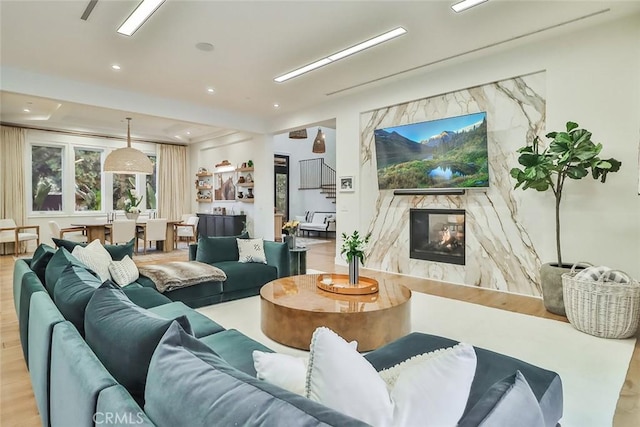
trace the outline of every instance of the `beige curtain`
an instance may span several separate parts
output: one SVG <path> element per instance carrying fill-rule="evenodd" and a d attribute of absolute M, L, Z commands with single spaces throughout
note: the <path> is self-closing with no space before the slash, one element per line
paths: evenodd
<path fill-rule="evenodd" d="M 17 225 L 25 225 L 26 217 L 25 182 L 23 168 L 26 154 L 25 149 L 26 129 L 4 126 L 0 126 L 0 218 L 5 219 L 13 218 Z M 14 253 L 13 243 L 0 244 L 0 254 Z"/>
<path fill-rule="evenodd" d="M 159 196 L 158 205 L 158 211 L 159 217 L 171 220 L 180 220 L 182 215 L 190 210 L 190 204 L 188 199 L 190 194 L 189 179 L 187 176 L 187 148 L 184 146 L 180 146 L 161 144 L 159 147 L 159 154 L 157 174 L 158 174 L 158 192 Z"/>

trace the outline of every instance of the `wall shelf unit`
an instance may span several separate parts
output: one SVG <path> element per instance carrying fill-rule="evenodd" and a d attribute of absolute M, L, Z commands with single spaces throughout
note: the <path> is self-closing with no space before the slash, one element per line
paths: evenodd
<path fill-rule="evenodd" d="M 237 178 L 236 181 L 236 186 L 238 190 L 236 197 L 236 201 L 244 203 L 254 203 L 254 195 L 253 191 L 254 183 L 253 175 L 254 171 L 254 167 L 242 167 L 236 169 Z M 242 195 L 242 197 L 238 196 Z"/>
<path fill-rule="evenodd" d="M 196 198 L 196 202 L 201 203 L 209 203 L 213 201 L 213 197 L 212 193 L 213 187 L 213 173 L 209 172 L 198 172 L 196 174 L 195 187 L 197 191 Z"/>

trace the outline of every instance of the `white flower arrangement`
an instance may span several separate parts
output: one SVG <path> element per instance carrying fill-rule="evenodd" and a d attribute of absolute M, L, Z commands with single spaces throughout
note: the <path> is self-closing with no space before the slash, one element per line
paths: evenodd
<path fill-rule="evenodd" d="M 126 192 L 126 198 L 124 202 L 124 208 L 125 212 L 134 213 L 140 213 L 141 209 L 138 207 L 142 201 L 142 197 L 137 195 L 137 193 L 135 190 L 127 189 Z"/>

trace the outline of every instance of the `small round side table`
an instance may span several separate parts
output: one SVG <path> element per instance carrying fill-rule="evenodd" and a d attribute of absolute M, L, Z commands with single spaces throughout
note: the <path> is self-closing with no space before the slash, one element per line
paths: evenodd
<path fill-rule="evenodd" d="M 290 253 L 290 273 L 293 277 L 293 275 L 302 275 L 306 274 L 306 254 L 309 248 L 303 247 L 295 247 L 297 248 L 289 249 Z"/>

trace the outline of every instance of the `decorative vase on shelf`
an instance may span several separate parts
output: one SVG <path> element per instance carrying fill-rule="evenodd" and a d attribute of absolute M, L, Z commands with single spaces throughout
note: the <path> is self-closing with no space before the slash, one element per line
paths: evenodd
<path fill-rule="evenodd" d="M 129 212 L 125 212 L 125 215 L 127 219 L 132 220 L 137 220 L 140 214 L 139 213 Z"/>
<path fill-rule="evenodd" d="M 360 262 L 361 262 L 359 257 L 354 256 L 349 263 L 349 284 L 355 285 L 359 283 L 359 266 Z"/>
<path fill-rule="evenodd" d="M 294 235 L 286 235 L 284 238 L 288 245 L 288 248 L 291 249 L 295 249 L 296 247 L 296 236 Z"/>

